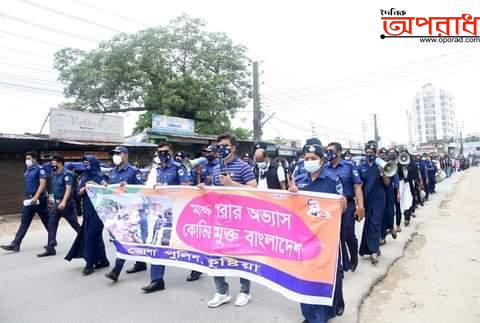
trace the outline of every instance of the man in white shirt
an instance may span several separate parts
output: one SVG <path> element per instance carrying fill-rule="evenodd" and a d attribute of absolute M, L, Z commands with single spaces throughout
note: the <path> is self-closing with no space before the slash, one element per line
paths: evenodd
<path fill-rule="evenodd" d="M 257 148 L 255 152 L 254 158 L 255 162 L 254 173 L 258 184 L 257 188 L 264 190 L 269 189 L 286 189 L 286 182 L 285 171 L 281 165 L 277 165 L 271 162 L 271 160 L 264 148 Z"/>

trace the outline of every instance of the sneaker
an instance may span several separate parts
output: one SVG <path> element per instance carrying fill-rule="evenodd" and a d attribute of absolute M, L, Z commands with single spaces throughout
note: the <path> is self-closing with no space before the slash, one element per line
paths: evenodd
<path fill-rule="evenodd" d="M 248 304 L 252 297 L 251 295 L 243 292 L 240 292 L 237 297 L 235 302 L 235 306 L 239 306 L 238 307 L 244 306 Z"/>
<path fill-rule="evenodd" d="M 207 303 L 208 307 L 212 308 L 216 308 L 231 301 L 231 297 L 229 294 L 225 294 L 215 293 L 214 297 Z"/>

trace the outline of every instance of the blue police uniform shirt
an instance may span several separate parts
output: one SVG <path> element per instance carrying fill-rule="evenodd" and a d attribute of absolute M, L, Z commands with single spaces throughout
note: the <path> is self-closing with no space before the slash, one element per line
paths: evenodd
<path fill-rule="evenodd" d="M 335 168 L 330 162 L 325 166 L 325 172 L 330 172 L 335 175 L 339 177 L 342 183 L 343 187 L 343 192 L 346 198 L 354 198 L 354 184 L 362 184 L 362 179 L 361 181 L 360 175 L 357 168 L 351 163 L 343 160 L 341 160 Z"/>
<path fill-rule="evenodd" d="M 71 174 L 64 168 L 63 170 L 58 173 L 54 173 L 52 181 L 52 188 L 54 199 L 59 200 L 63 199 L 66 190 L 66 186 L 69 185 L 73 187 L 73 178 Z M 73 193 L 72 191 L 68 199 L 69 201 L 72 197 Z"/>
<path fill-rule="evenodd" d="M 255 176 L 251 167 L 249 164 L 236 157 L 236 158 L 227 164 L 222 168 L 220 163 L 216 165 L 213 169 L 213 185 L 218 186 L 222 186 L 220 180 L 220 176 L 222 173 L 226 173 L 230 175 L 231 179 L 235 182 L 242 184 L 245 184 L 253 180 L 255 180 Z"/>
<path fill-rule="evenodd" d="M 31 167 L 27 168 L 24 174 L 25 192 L 26 196 L 31 197 L 33 197 L 37 191 L 40 184 L 40 179 L 47 179 L 47 172 L 41 166 L 37 165 L 32 165 Z M 45 195 L 45 192 L 41 193 Z"/>
<path fill-rule="evenodd" d="M 333 174 L 328 172 L 323 169 L 319 176 L 312 182 L 311 176 L 308 172 L 297 176 L 295 179 L 295 183 L 299 190 L 325 193 L 336 194 L 343 194 L 343 188 L 342 183 L 339 177 Z"/>
<path fill-rule="evenodd" d="M 299 160 L 301 161 L 298 161 L 292 173 L 292 177 L 295 178 L 300 175 L 309 173 L 305 170 L 304 165 L 304 160 Z"/>
<path fill-rule="evenodd" d="M 189 176 L 185 167 L 181 164 L 177 162 L 170 159 L 164 167 L 161 166 L 157 167 L 157 184 L 170 185 L 179 185 L 190 182 Z"/>
<path fill-rule="evenodd" d="M 121 182 L 126 182 L 127 184 L 136 185 L 134 184 L 140 185 L 144 184 L 142 176 L 140 170 L 128 163 L 124 167 L 120 169 L 117 167 L 113 168 L 111 173 L 110 184 L 117 184 Z"/>
<path fill-rule="evenodd" d="M 210 176 L 213 178 L 213 170 L 219 163 L 218 159 L 215 159 L 210 162 L 209 161 L 206 165 L 202 165 L 200 173 L 200 182 L 209 185 L 213 185 L 213 181 L 209 183 L 207 183 L 207 177 Z M 192 169 L 192 180 L 194 185 L 199 184 L 198 181 L 198 174 L 195 169 Z"/>

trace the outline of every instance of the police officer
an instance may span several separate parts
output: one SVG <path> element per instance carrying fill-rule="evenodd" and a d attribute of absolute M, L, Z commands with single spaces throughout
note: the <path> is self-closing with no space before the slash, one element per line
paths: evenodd
<path fill-rule="evenodd" d="M 303 150 L 305 154 L 304 159 L 304 166 L 307 173 L 302 174 L 297 176 L 289 189 L 292 193 L 301 190 L 334 194 L 343 194 L 342 184 L 340 178 L 331 172 L 327 172 L 323 167 L 324 163 L 324 152 L 320 140 L 316 138 L 312 138 L 307 140 Z M 336 316 L 343 314 L 345 306 L 343 298 L 343 271 L 341 262 L 339 256 L 337 265 L 336 284 L 332 306 L 307 304 L 301 302 L 301 310 L 306 322 L 323 323 Z"/>
<path fill-rule="evenodd" d="M 47 181 L 47 172 L 42 167 L 38 165 L 38 156 L 36 152 L 27 152 L 25 155 L 25 160 L 26 170 L 24 174 L 25 192 L 25 196 L 26 200 L 22 209 L 21 222 L 14 239 L 9 245 L 2 245 L 1 248 L 8 251 L 18 252 L 22 241 L 32 221 L 34 214 L 38 214 L 42 223 L 48 232 L 48 218 L 47 195 L 45 190 Z"/>
<path fill-rule="evenodd" d="M 181 163 L 174 161 L 172 156 L 173 152 L 173 148 L 171 144 L 166 142 L 163 142 L 158 145 L 156 156 L 154 158 L 157 162 L 159 161 L 156 172 L 157 176 L 156 187 L 164 185 L 189 185 L 191 184 L 185 167 Z M 141 288 L 145 293 L 149 293 L 165 289 L 164 278 L 165 266 L 151 264 L 151 280 L 150 284 Z M 200 277 L 201 273 L 193 271 L 187 279 L 187 281 L 197 280 Z"/>
<path fill-rule="evenodd" d="M 111 172 L 110 184 L 117 184 L 124 185 L 128 184 L 135 185 L 143 185 L 143 179 L 140 170 L 131 165 L 128 160 L 128 149 L 123 146 L 118 146 L 112 151 L 113 155 L 112 159 L 115 166 Z M 121 271 L 126 261 L 118 258 L 115 261 L 115 265 L 110 272 L 105 275 L 105 277 L 115 282 L 117 281 Z M 143 262 L 136 262 L 132 268 L 125 272 L 128 274 L 146 270 L 146 264 Z"/>
<path fill-rule="evenodd" d="M 82 207 L 83 215 L 82 232 L 78 234 L 72 246 L 65 259 L 69 261 L 74 258 L 85 258 L 86 264 L 82 272 L 86 276 L 92 274 L 95 269 L 99 269 L 109 267 L 109 262 L 106 256 L 105 247 L 102 234 L 104 225 L 94 208 L 86 191 L 86 184 L 93 183 L 100 185 L 106 185 L 106 181 L 105 177 L 101 172 L 99 161 L 93 156 L 85 156 L 83 162 L 86 171 L 81 175 L 77 191 L 74 193 L 78 196 L 78 200 Z"/>
<path fill-rule="evenodd" d="M 425 196 L 425 200 L 428 200 L 429 196 L 429 186 L 430 186 L 428 173 L 428 169 L 430 166 L 426 153 L 422 153 L 421 159 L 419 163 L 420 172 L 422 180 L 424 190 L 426 194 Z"/>
<path fill-rule="evenodd" d="M 382 230 L 380 244 L 383 245 L 386 243 L 386 238 L 387 234 L 391 234 L 394 239 L 398 238 L 397 237 L 397 233 L 394 227 L 395 219 L 395 201 L 399 200 L 399 196 L 395 194 L 396 190 L 398 193 L 399 183 L 399 178 L 398 173 L 391 177 L 389 185 L 385 187 L 386 204 L 384 214 L 382 221 Z M 387 162 L 390 161 L 394 162 L 397 158 L 396 153 L 394 150 L 389 151 L 385 148 L 381 148 L 378 156 Z"/>
<path fill-rule="evenodd" d="M 75 214 L 75 204 L 73 200 L 73 193 L 72 189 L 73 185 L 73 180 L 72 176 L 64 167 L 64 158 L 58 154 L 52 158 L 52 168 L 54 172 L 52 180 L 52 187 L 54 202 L 49 214 L 48 229 L 48 243 L 45 252 L 38 254 L 38 257 L 52 256 L 56 254 L 55 245 L 56 247 L 56 238 L 59 220 L 63 216 L 77 233 L 81 230 Z"/>
<path fill-rule="evenodd" d="M 359 166 L 359 170 L 363 184 L 363 190 L 365 207 L 366 213 L 359 253 L 361 256 L 366 255 L 370 255 L 371 261 L 374 265 L 378 263 L 378 257 L 380 254 L 379 242 L 380 244 L 382 221 L 385 209 L 385 187 L 389 185 L 390 179 L 384 175 L 384 170 L 376 165 L 377 144 L 373 141 L 371 141 L 365 146 L 366 162 Z"/>
<path fill-rule="evenodd" d="M 202 150 L 202 157 L 204 157 L 208 160 L 207 164 L 198 166 L 192 169 L 192 181 L 194 185 L 198 185 L 199 183 L 203 183 L 208 186 L 213 185 L 213 169 L 218 165 L 219 161 L 217 157 L 217 150 L 215 145 L 210 145 Z"/>
<path fill-rule="evenodd" d="M 362 187 L 362 183 L 357 168 L 350 162 L 341 159 L 342 149 L 341 143 L 333 142 L 328 145 L 326 156 L 328 162 L 325 168 L 325 170 L 340 178 L 343 186 L 343 193 L 347 200 L 347 206 L 345 211 L 342 215 L 341 236 L 342 260 L 343 270 L 346 271 L 350 270 L 355 271 L 358 265 L 358 241 L 355 235 L 355 219 L 359 221 L 363 220 L 365 213 Z"/>

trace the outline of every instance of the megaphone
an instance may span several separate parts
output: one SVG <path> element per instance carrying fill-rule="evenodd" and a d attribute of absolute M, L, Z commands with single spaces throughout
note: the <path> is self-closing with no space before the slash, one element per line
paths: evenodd
<path fill-rule="evenodd" d="M 390 177 L 394 176 L 397 172 L 397 168 L 398 168 L 397 164 L 395 161 L 391 161 L 387 162 L 380 158 L 376 158 L 375 163 L 378 166 L 383 169 L 385 176 Z"/>
<path fill-rule="evenodd" d="M 205 165 L 208 163 L 208 159 L 204 157 L 200 157 L 192 160 L 184 159 L 183 158 L 182 163 L 189 173 L 194 167 Z"/>
<path fill-rule="evenodd" d="M 410 164 L 410 155 L 408 153 L 404 152 L 401 152 L 399 156 L 398 161 L 401 165 L 405 166 Z"/>

